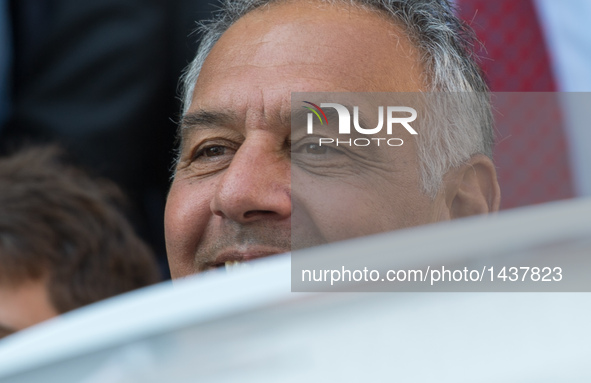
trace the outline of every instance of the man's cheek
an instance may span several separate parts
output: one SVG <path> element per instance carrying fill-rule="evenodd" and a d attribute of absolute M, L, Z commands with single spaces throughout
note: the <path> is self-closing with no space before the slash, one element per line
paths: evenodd
<path fill-rule="evenodd" d="M 207 193 L 202 189 L 200 193 L 195 193 L 195 188 L 188 184 L 177 183 L 173 183 L 167 201 L 165 212 L 165 234 L 169 256 L 174 258 L 194 256 L 195 251 L 201 235 L 211 216 L 211 212 L 207 198 L 206 200 Z"/>
<path fill-rule="evenodd" d="M 383 220 L 379 217 L 383 212 L 372 192 L 361 185 L 356 185 L 349 183 L 324 182 L 318 180 L 308 183 L 309 187 L 298 190 L 296 185 L 292 191 L 294 211 L 292 218 L 292 241 L 294 248 L 298 249 L 298 244 L 307 243 L 311 246 L 343 240 L 386 230 L 382 225 Z"/>

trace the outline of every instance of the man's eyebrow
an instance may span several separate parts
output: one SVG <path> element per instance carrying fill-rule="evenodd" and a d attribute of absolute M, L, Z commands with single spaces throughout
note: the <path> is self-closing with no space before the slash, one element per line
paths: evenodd
<path fill-rule="evenodd" d="M 338 112 L 333 107 L 326 107 L 322 109 L 326 116 L 329 126 L 338 128 L 339 124 L 339 119 Z M 371 128 L 375 128 L 377 124 L 377 118 L 376 118 L 374 123 L 363 110 L 367 108 L 359 108 L 358 118 L 360 126 L 366 129 Z M 300 124 L 305 122 L 309 113 L 311 113 L 308 109 L 302 108 L 301 109 L 297 109 L 292 112 L 292 116 L 293 122 L 299 122 Z M 353 125 L 353 117 L 354 119 L 353 107 L 347 104 L 343 104 L 349 110 L 351 122 L 351 133 L 356 135 L 356 131 Z M 374 113 L 378 117 L 377 111 L 378 111 L 376 106 Z M 317 123 L 317 117 L 314 116 L 315 123 Z M 335 130 L 336 133 L 339 130 Z M 385 118 L 384 123 L 385 125 Z"/>
<path fill-rule="evenodd" d="M 305 122 L 307 119 L 307 115 L 311 113 L 307 108 L 297 108 L 292 113 L 292 118 L 294 122 Z M 338 126 L 338 115 L 337 111 L 333 108 L 323 108 L 324 115 L 326 115 L 327 121 L 330 125 Z M 320 115 L 322 120 L 324 124 L 324 116 Z M 317 117 L 313 116 L 317 123 Z"/>
<path fill-rule="evenodd" d="M 188 113 L 182 117 L 181 124 L 181 129 L 183 130 L 188 129 L 203 128 L 205 129 L 217 126 L 227 125 L 232 123 L 237 119 L 234 113 L 223 111 L 218 111 L 198 110 L 193 112 Z"/>

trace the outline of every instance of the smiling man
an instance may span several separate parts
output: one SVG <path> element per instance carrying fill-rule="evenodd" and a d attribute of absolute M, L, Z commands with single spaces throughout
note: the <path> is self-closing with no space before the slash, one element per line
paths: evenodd
<path fill-rule="evenodd" d="M 493 143 L 490 108 L 487 102 L 460 104 L 457 122 L 422 131 L 416 139 L 408 137 L 400 150 L 356 162 L 355 166 L 327 160 L 327 151 L 310 142 L 297 138 L 291 127 L 292 92 L 486 92 L 486 86 L 464 40 L 465 29 L 454 15 L 447 1 L 389 0 L 342 1 L 297 0 L 291 1 L 229 0 L 217 19 L 206 25 L 202 45 L 185 78 L 184 112 L 179 132 L 180 145 L 174 180 L 168 198 L 165 217 L 166 242 L 172 277 L 177 278 L 235 262 L 240 262 L 327 242 L 498 210 L 500 195 L 494 167 L 490 159 Z"/>

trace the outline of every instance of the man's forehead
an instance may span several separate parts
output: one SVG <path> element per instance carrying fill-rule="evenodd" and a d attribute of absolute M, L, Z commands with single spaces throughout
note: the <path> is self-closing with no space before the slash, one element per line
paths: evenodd
<path fill-rule="evenodd" d="M 320 91 L 415 91 L 420 89 L 423 78 L 419 55 L 406 36 L 392 21 L 375 13 L 340 4 L 320 6 L 305 2 L 290 2 L 251 12 L 239 20 L 226 31 L 215 45 L 203 65 L 193 95 L 198 107 L 204 108 L 203 103 L 221 102 L 234 108 L 257 105 L 261 108 L 265 104 L 289 101 L 289 92 Z"/>

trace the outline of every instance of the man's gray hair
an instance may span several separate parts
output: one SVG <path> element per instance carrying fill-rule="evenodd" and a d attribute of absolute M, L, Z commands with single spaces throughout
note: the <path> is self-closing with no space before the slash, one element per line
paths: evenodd
<path fill-rule="evenodd" d="M 421 62 L 425 69 L 425 85 L 429 91 L 446 94 L 453 100 L 450 105 L 449 99 L 439 104 L 446 108 L 445 120 L 434 121 L 438 126 L 424 131 L 417 143 L 423 191 L 432 197 L 438 193 L 444 174 L 450 169 L 463 164 L 474 154 L 483 154 L 492 158 L 494 138 L 492 113 L 487 94 L 488 88 L 473 55 L 473 44 L 475 40 L 471 29 L 458 18 L 448 0 L 317 0 L 325 3 L 336 4 L 342 3 L 389 15 L 396 26 L 402 26 L 409 39 L 419 50 Z M 272 4 L 295 0 L 224 0 L 215 18 L 199 25 L 199 30 L 202 34 L 202 40 L 195 58 L 186 70 L 182 78 L 183 116 L 190 106 L 195 85 L 204 61 L 222 34 L 234 23 L 250 11 Z"/>

